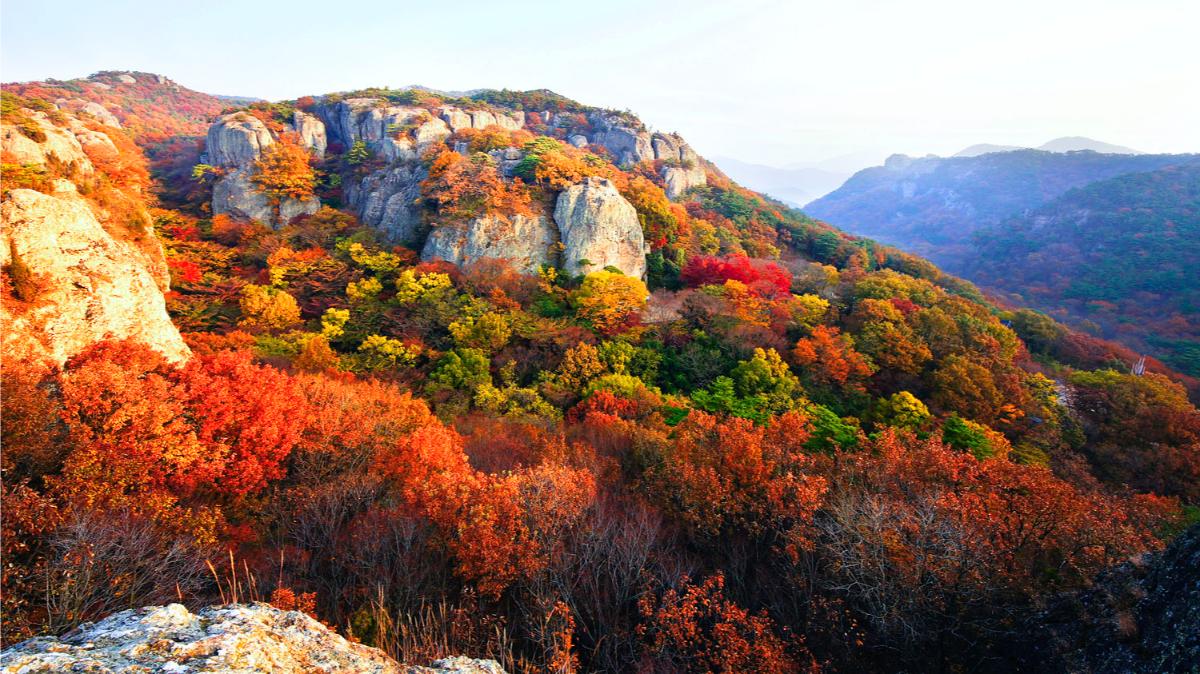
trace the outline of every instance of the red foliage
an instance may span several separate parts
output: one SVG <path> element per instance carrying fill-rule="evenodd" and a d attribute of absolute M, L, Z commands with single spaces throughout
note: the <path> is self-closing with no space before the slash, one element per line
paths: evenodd
<path fill-rule="evenodd" d="M 719 285 L 728 280 L 735 280 L 747 285 L 753 292 L 764 297 L 776 297 L 790 292 L 792 278 L 790 273 L 776 263 L 752 259 L 744 255 L 736 254 L 723 257 L 707 256 L 693 256 L 682 270 L 680 277 L 683 282 L 692 287 L 707 285 Z"/>

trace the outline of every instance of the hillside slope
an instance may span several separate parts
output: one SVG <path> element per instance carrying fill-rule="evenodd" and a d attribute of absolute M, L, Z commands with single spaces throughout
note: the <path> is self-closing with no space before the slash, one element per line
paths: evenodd
<path fill-rule="evenodd" d="M 960 264 L 977 283 L 1002 291 L 1016 304 L 1030 305 L 1078 323 L 1086 320 L 1098 325 L 1104 335 L 1161 357 L 1185 373 L 1200 377 L 1200 164 L 1124 175 L 1077 188 L 1024 216 L 1011 218 L 977 232 L 973 250 Z"/>

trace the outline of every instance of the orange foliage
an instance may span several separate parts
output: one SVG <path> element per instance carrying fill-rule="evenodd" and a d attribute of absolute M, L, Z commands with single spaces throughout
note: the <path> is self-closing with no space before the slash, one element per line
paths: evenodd
<path fill-rule="evenodd" d="M 863 382 L 874 373 L 875 368 L 865 357 L 854 349 L 853 342 L 849 336 L 840 334 L 840 330 L 836 327 L 816 326 L 812 331 L 811 335 L 798 341 L 792 351 L 793 359 L 797 364 L 806 368 L 805 374 L 813 380 L 826 385 L 848 386 L 858 390 L 863 390 Z"/>
<path fill-rule="evenodd" d="M 532 215 L 532 203 L 529 193 L 518 178 L 506 182 L 496 168 L 492 159 L 484 154 L 476 154 L 469 158 L 448 149 L 443 149 L 434 158 L 430 166 L 428 178 L 421 183 L 422 194 L 435 205 L 440 213 L 452 218 L 467 219 L 487 214 L 516 215 Z"/>
<path fill-rule="evenodd" d="M 690 672 L 738 672 L 770 674 L 789 672 L 816 672 L 820 669 L 810 654 L 799 643 L 791 646 L 776 634 L 773 621 L 763 613 L 753 614 L 724 597 L 725 578 L 719 572 L 696 586 L 685 575 L 680 582 L 680 589 L 669 589 L 657 603 L 650 594 L 645 594 L 638 604 L 644 621 L 637 630 L 646 642 L 643 667 L 648 671 L 678 668 Z"/>

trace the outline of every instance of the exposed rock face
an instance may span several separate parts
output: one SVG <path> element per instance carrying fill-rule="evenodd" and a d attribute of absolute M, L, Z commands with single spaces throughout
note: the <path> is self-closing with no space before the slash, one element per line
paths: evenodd
<path fill-rule="evenodd" d="M 392 106 L 379 99 L 369 98 L 355 98 L 319 106 L 317 110 L 332 138 L 347 147 L 361 139 L 373 153 L 388 161 L 414 160 L 432 143 L 441 141 L 451 135 L 451 129 L 443 119 L 434 117 L 424 108 L 404 106 Z"/>
<path fill-rule="evenodd" d="M 596 115 L 591 120 L 595 130 L 589 142 L 586 136 L 576 135 L 569 136 L 569 142 L 579 147 L 590 144 L 603 146 L 610 152 L 619 164 L 633 164 L 645 161 L 663 161 L 663 166 L 660 173 L 664 180 L 667 197 L 677 199 L 689 189 L 706 185 L 706 175 L 700 158 L 679 135 L 656 132 L 652 134 L 642 129 L 636 128 L 618 116 Z"/>
<path fill-rule="evenodd" d="M 284 199 L 276 209 L 250 178 L 254 171 L 254 163 L 275 140 L 270 131 L 262 121 L 247 113 L 235 112 L 221 118 L 207 131 L 206 152 L 209 163 L 231 169 L 214 183 L 212 209 L 213 215 L 226 214 L 236 218 L 256 220 L 277 228 L 287 223 L 296 216 L 315 213 L 320 207 L 319 199 L 313 198 L 304 200 Z M 313 151 L 325 149 L 324 125 L 316 118 L 297 111 L 296 122 L 301 138 Z"/>
<path fill-rule="evenodd" d="M 486 259 L 507 261 L 513 268 L 525 273 L 536 273 L 541 266 L 554 264 L 552 247 L 558 240 L 559 234 L 554 224 L 545 216 L 514 215 L 510 217 L 490 216 L 475 219 L 465 224 L 445 224 L 435 228 L 430 234 L 422 251 L 422 260 L 442 259 L 460 266 Z"/>
<path fill-rule="evenodd" d="M 266 195 L 259 191 L 250 178 L 251 168 L 237 168 L 221 177 L 214 183 L 213 190 L 212 211 L 214 215 L 227 214 L 235 218 L 270 223 L 274 220 L 274 210 Z"/>
<path fill-rule="evenodd" d="M 116 240 L 104 230 L 84 201 L 75 194 L 73 184 L 59 180 L 59 193 L 53 196 L 26 189 L 13 190 L 0 209 L 5 234 L 0 239 L 0 264 L 19 264 L 33 273 L 33 284 L 23 299 L 28 306 L 6 306 L 2 311 L 5 326 L 3 336 L 5 354 L 59 365 L 91 344 L 104 339 L 134 339 L 152 347 L 174 362 L 184 360 L 190 353 L 167 314 L 164 298 L 154 275 L 143 261 L 147 254 L 130 243 Z"/>
<path fill-rule="evenodd" d="M 0 125 L 0 145 L 5 163 L 18 164 L 29 164 L 44 167 L 52 160 L 64 165 L 73 164 L 79 175 L 91 175 L 94 171 L 94 166 L 84 151 L 80 142 L 70 130 L 59 127 L 50 122 L 45 113 L 38 111 L 29 111 L 28 116 L 34 120 L 46 138 L 40 142 L 28 137 L 14 126 L 7 124 Z"/>
<path fill-rule="evenodd" d="M 456 657 L 437 661 L 430 667 L 405 666 L 396 662 L 377 649 L 350 642 L 302 612 L 287 612 L 262 603 L 205 608 L 194 615 L 180 604 L 123 611 L 95 623 L 85 623 L 61 638 L 37 637 L 3 651 L 4 674 L 29 674 L 69 671 L 104 672 L 139 672 L 166 674 L 218 672 L 233 674 L 280 673 L 461 674 L 505 674 L 497 662 Z"/>
<path fill-rule="evenodd" d="M 488 110 L 477 110 L 465 111 L 455 106 L 446 106 L 440 109 L 440 117 L 454 133 L 464 129 L 482 129 L 492 126 L 498 126 L 505 129 L 514 130 L 522 128 L 525 122 L 525 116 L 523 111 L 516 111 L 508 113 L 495 112 Z"/>
<path fill-rule="evenodd" d="M 646 248 L 640 223 L 635 208 L 621 196 L 611 181 L 599 178 L 587 178 L 583 182 L 569 187 L 558 195 L 554 215 L 564 247 L 562 267 L 571 274 L 590 273 L 611 265 L 629 276 L 644 277 L 646 269 Z"/>
<path fill-rule="evenodd" d="M 292 127 L 299 137 L 301 145 L 312 152 L 316 157 L 323 157 L 327 147 L 326 129 L 324 123 L 317 117 L 302 111 L 296 110 L 293 117 Z"/>
<path fill-rule="evenodd" d="M 410 243 L 414 241 L 421 224 L 421 213 L 418 202 L 420 195 L 420 183 L 428 176 L 425 168 L 417 162 L 402 162 L 369 174 L 359 183 L 348 186 L 345 191 L 348 203 L 357 209 L 359 218 L 363 223 L 378 228 L 387 240 L 397 243 Z"/>
<path fill-rule="evenodd" d="M 206 151 L 209 163 L 218 166 L 229 167 L 246 166 L 258 159 L 263 149 L 271 145 L 274 140 L 266 125 L 259 119 L 247 113 L 235 112 L 220 118 L 208 131 L 206 142 Z"/>
<path fill-rule="evenodd" d="M 602 118 L 593 122 L 596 126 L 596 130 L 589 143 L 604 146 L 612 155 L 618 164 L 623 165 L 634 164 L 654 157 L 650 136 L 646 131 L 633 128 L 621 121 L 611 118 Z"/>

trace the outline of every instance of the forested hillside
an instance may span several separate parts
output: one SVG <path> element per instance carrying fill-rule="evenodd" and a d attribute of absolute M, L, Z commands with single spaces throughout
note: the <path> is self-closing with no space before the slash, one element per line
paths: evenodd
<path fill-rule="evenodd" d="M 1006 292 L 1015 303 L 1037 307 L 1150 353 L 1158 353 L 1174 367 L 1193 376 L 1200 376 L 1200 164 L 1120 176 L 1075 189 L 1022 217 L 1016 217 L 977 232 L 973 255 L 964 263 L 978 283 Z"/>
<path fill-rule="evenodd" d="M 713 672 L 1055 670 L 1058 651 L 1022 648 L 1052 598 L 1088 587 L 1100 572 L 1139 553 L 1161 549 L 1195 519 L 1200 497 L 1200 417 L 1174 372 L 1152 359 L 1144 376 L 1128 374 L 1130 352 L 1026 309 L 1004 310 L 925 260 L 844 232 L 732 183 L 675 134 L 649 131 L 632 113 L 598 109 L 546 92 L 481 91 L 462 98 L 419 89 L 377 89 L 223 108 L 198 130 L 181 110 L 124 130 L 34 95 L 41 85 L 4 88 L 4 301 L 3 510 L 5 642 L 54 633 L 131 606 L 180 601 L 196 607 L 237 596 L 304 612 L 409 664 L 455 654 L 494 658 L 514 672 Z"/>

